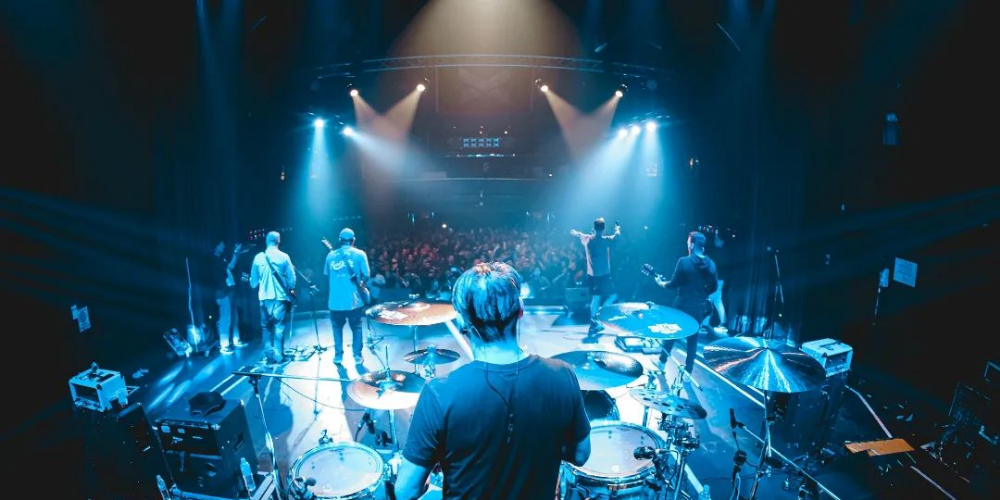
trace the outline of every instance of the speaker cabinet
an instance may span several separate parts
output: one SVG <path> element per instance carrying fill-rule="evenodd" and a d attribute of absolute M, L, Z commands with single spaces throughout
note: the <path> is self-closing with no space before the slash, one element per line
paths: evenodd
<path fill-rule="evenodd" d="M 828 376 L 821 387 L 808 392 L 787 394 L 771 394 L 769 402 L 769 411 L 780 416 L 778 421 L 772 425 L 772 446 L 791 460 L 805 454 L 817 456 L 827 444 L 842 405 L 849 372 L 846 371 Z"/>
<path fill-rule="evenodd" d="M 86 461 L 82 466 L 84 498 L 95 500 L 150 499 L 161 498 L 155 477 L 161 476 L 166 484 L 171 484 L 171 476 L 159 441 L 141 405 L 135 402 L 118 411 L 102 412 L 76 407 L 74 418 L 82 437 Z"/>
<path fill-rule="evenodd" d="M 245 458 L 253 472 L 257 473 L 257 462 L 244 406 L 241 400 L 226 399 L 222 408 L 205 415 L 196 415 L 191 412 L 186 402 L 172 407 L 158 420 L 156 426 L 164 451 L 167 463 L 177 486 L 182 491 L 226 498 L 244 498 L 248 495 L 242 482 L 240 460 Z"/>

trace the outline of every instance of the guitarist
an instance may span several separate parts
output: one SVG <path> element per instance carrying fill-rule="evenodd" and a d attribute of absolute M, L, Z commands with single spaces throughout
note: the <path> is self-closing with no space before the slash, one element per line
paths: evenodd
<path fill-rule="evenodd" d="M 668 280 L 661 276 L 656 276 L 656 283 L 661 287 L 677 291 L 672 307 L 693 317 L 701 325 L 710 316 L 711 306 L 709 296 L 717 290 L 718 284 L 716 263 L 705 253 L 707 239 L 703 233 L 696 231 L 689 232 L 687 241 L 688 255 L 678 260 L 672 277 Z M 693 370 L 697 353 L 698 333 L 687 337 L 687 352 L 685 362 L 685 368 L 689 376 Z M 674 343 L 673 339 L 663 342 L 659 359 L 660 365 L 665 365 Z"/>
<path fill-rule="evenodd" d="M 355 247 L 355 232 L 349 228 L 344 228 L 339 234 L 340 248 L 331 248 L 324 265 L 324 274 L 329 276 L 329 298 L 328 303 L 333 332 L 335 349 L 334 364 L 342 363 L 344 349 L 343 340 L 343 330 L 346 321 L 352 333 L 352 347 L 355 363 L 363 364 L 362 350 L 363 346 L 361 319 L 371 297 L 365 292 L 364 283 L 370 274 L 369 262 L 365 252 Z"/>
<path fill-rule="evenodd" d="M 284 344 L 291 318 L 291 311 L 293 304 L 296 273 L 290 257 L 279 249 L 281 235 L 276 230 L 266 234 L 266 249 L 255 256 L 251 267 L 250 286 L 258 289 L 258 296 L 261 314 L 261 324 L 267 362 L 271 364 L 283 362 Z"/>

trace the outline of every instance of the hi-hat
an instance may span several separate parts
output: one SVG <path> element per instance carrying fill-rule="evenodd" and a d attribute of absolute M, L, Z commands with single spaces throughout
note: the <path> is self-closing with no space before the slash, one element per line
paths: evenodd
<path fill-rule="evenodd" d="M 598 320 L 609 329 L 621 335 L 628 335 L 659 340 L 668 340 L 685 338 L 698 333 L 699 325 L 697 320 L 680 310 L 651 303 L 633 302 L 627 302 L 602 307 L 598 314 Z"/>
<path fill-rule="evenodd" d="M 675 416 L 687 419 L 703 419 L 707 417 L 707 412 L 702 406 L 667 392 L 654 390 L 646 388 L 633 388 L 628 392 L 634 399 L 645 406 L 669 416 Z"/>
<path fill-rule="evenodd" d="M 420 393 L 426 383 L 425 379 L 414 373 L 394 370 L 386 371 L 382 370 L 375 372 L 369 372 L 349 384 L 347 390 L 349 396 L 357 403 L 368 408 L 382 410 L 393 410 L 412 407 L 416 405 Z"/>
<path fill-rule="evenodd" d="M 552 358 L 561 360 L 569 364 L 577 375 L 581 390 L 602 390 L 610 388 L 624 386 L 640 377 L 643 373 L 643 369 L 640 363 L 634 358 L 626 354 L 606 351 L 571 351 L 552 356 Z"/>
<path fill-rule="evenodd" d="M 404 355 L 404 359 L 407 363 L 430 365 L 437 365 L 450 363 L 460 359 L 460 354 L 456 351 L 445 349 L 439 349 L 431 346 L 426 349 L 417 350 Z"/>
<path fill-rule="evenodd" d="M 788 345 L 783 341 L 765 339 L 757 337 L 733 337 L 719 340 L 704 347 L 703 353 L 707 364 L 718 373 L 729 380 L 765 391 L 784 393 L 795 393 L 809 391 L 818 387 L 825 381 L 825 371 L 820 363 L 801 350 Z"/>
<path fill-rule="evenodd" d="M 390 325 L 415 326 L 428 326 L 443 323 L 457 317 L 457 313 L 451 303 L 432 303 L 417 301 L 399 301 L 379 304 L 368 309 L 365 313 L 377 322 Z"/>

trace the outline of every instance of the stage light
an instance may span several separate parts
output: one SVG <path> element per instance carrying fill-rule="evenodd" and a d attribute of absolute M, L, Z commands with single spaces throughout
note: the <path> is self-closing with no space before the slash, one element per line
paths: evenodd
<path fill-rule="evenodd" d="M 645 122 L 645 129 L 650 132 L 655 131 L 657 128 L 657 123 L 654 121 L 650 120 Z"/>
<path fill-rule="evenodd" d="M 543 79 L 539 78 L 537 79 L 536 79 L 534 83 L 535 83 L 536 87 L 538 87 L 540 91 L 544 93 L 549 91 L 549 87 Z"/>
<path fill-rule="evenodd" d="M 416 90 L 419 92 L 423 92 L 426 90 L 426 86 L 422 83 L 421 83 L 416 86 Z"/>
<path fill-rule="evenodd" d="M 544 85 L 544 83 L 540 88 L 541 92 L 545 93 L 546 91 L 547 93 L 549 89 L 548 85 Z"/>
<path fill-rule="evenodd" d="M 621 98 L 628 92 L 628 88 L 625 84 L 621 84 L 615 92 L 615 96 L 619 98 Z"/>
<path fill-rule="evenodd" d="M 342 134 L 349 137 L 353 136 L 355 132 L 353 128 L 349 126 L 345 126 L 342 130 Z"/>
<path fill-rule="evenodd" d="M 629 129 L 632 135 L 636 135 L 640 133 L 641 132 L 641 128 L 638 124 L 634 124 L 629 127 Z"/>
<path fill-rule="evenodd" d="M 351 89 L 349 93 L 351 97 L 356 97 L 359 95 L 359 91 L 356 89 Z"/>
<path fill-rule="evenodd" d="M 620 128 L 622 129 L 619 129 L 617 134 L 618 138 L 623 138 L 627 136 L 628 135 L 628 131 L 624 128 Z"/>
<path fill-rule="evenodd" d="M 313 123 L 314 127 L 317 129 L 322 129 L 325 127 L 326 123 L 322 118 L 316 118 Z"/>

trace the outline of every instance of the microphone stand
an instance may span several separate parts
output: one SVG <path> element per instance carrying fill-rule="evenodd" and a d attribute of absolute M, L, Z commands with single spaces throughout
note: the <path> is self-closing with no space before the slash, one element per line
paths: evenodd
<path fill-rule="evenodd" d="M 308 359 L 312 354 L 325 352 L 329 347 L 322 346 L 319 334 L 318 323 L 314 297 L 319 290 L 317 286 L 300 271 L 296 268 L 295 270 L 298 275 L 308 286 L 310 301 L 311 313 L 314 325 L 314 329 L 316 338 L 316 343 L 313 347 L 312 353 L 300 360 Z"/>

